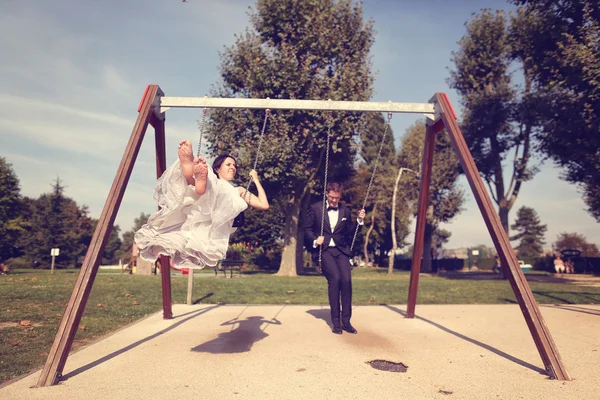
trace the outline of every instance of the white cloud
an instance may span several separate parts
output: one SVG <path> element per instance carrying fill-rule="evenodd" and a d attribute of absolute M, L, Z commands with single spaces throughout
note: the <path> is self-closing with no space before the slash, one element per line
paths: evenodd
<path fill-rule="evenodd" d="M 131 96 L 131 94 L 135 92 L 135 88 L 120 74 L 117 68 L 111 65 L 107 65 L 103 67 L 102 74 L 106 89 L 110 92 L 115 92 L 120 94 L 126 97 Z"/>
<path fill-rule="evenodd" d="M 109 114 L 99 113 L 52 102 L 41 100 L 31 97 L 26 97 L 0 94 L 0 106 L 6 114 L 25 119 L 31 119 L 32 115 L 36 116 L 42 114 L 43 118 L 51 117 L 57 114 L 66 114 L 72 117 L 75 117 L 94 120 L 96 122 L 109 123 L 125 127 L 132 124 L 128 119 L 119 117 Z"/>

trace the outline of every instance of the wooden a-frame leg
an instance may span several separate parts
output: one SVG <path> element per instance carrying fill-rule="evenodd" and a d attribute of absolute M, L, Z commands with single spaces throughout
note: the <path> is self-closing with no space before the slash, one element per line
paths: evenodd
<path fill-rule="evenodd" d="M 150 85 L 146 89 L 140 108 L 139 114 L 105 204 L 99 219 L 77 279 L 71 296 L 61 320 L 56 336 L 43 369 L 36 385 L 38 387 L 55 385 L 59 381 L 90 293 L 104 249 L 111 231 L 122 199 L 146 130 L 151 118 L 152 106 L 156 96 L 160 93 L 160 88 L 156 85 Z"/>
<path fill-rule="evenodd" d="M 421 171 L 420 188 L 416 226 L 411 269 L 407 310 L 407 318 L 414 318 L 418 288 L 418 284 L 424 243 L 424 236 L 426 220 L 426 211 L 428 206 L 428 202 L 434 152 L 435 136 L 439 130 L 440 124 L 430 125 L 429 122 L 426 126 L 426 133 L 422 161 Z"/>
<path fill-rule="evenodd" d="M 441 115 L 443 122 L 470 186 L 502 263 L 507 266 L 507 270 L 509 281 L 543 362 L 546 370 L 551 377 L 561 380 L 570 380 L 569 376 L 535 299 L 528 283 L 520 267 L 507 235 L 496 212 L 457 122 L 451 105 L 446 95 L 438 92 L 435 97 L 437 103 L 441 109 Z"/>
<path fill-rule="evenodd" d="M 151 122 L 155 130 L 156 167 L 157 178 L 160 178 L 166 169 L 166 152 L 165 121 L 164 114 L 162 119 L 160 119 L 155 116 L 152 117 Z M 172 310 L 171 285 L 170 257 L 166 256 L 160 256 L 161 272 L 162 299 L 163 301 L 163 319 L 173 319 Z"/>

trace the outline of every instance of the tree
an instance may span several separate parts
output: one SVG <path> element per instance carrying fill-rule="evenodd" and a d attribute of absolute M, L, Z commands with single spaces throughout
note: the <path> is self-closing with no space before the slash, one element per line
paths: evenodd
<path fill-rule="evenodd" d="M 438 228 L 434 232 L 432 239 L 432 247 L 435 258 L 440 254 L 442 250 L 444 245 L 448 242 L 452 234 L 450 231 L 444 229 Z"/>
<path fill-rule="evenodd" d="M 364 115 L 365 128 L 361 130 L 361 140 L 359 150 L 360 159 L 357 172 L 351 180 L 346 193 L 350 207 L 357 212 L 364 206 L 368 215 L 365 222 L 366 228 L 361 232 L 363 237 L 362 243 L 365 263 L 369 263 L 369 253 L 373 253 L 376 248 L 381 256 L 392 248 L 391 225 L 392 203 L 395 174 L 398 162 L 394 142 L 393 131 L 384 118 L 380 113 Z M 398 212 L 396 218 L 396 224 L 401 223 L 401 218 L 406 216 L 404 224 L 408 226 L 407 213 Z M 361 240 L 357 238 L 354 248 L 360 248 Z"/>
<path fill-rule="evenodd" d="M 79 261 L 83 262 L 83 258 L 87 251 L 93 235 L 95 227 L 93 219 L 89 215 L 89 208 L 85 205 L 78 207 L 74 202 L 76 209 L 76 230 L 71 230 L 70 235 L 71 239 L 76 245 L 74 250 L 75 260 L 74 267 L 78 266 Z M 110 241 L 114 240 L 111 233 Z"/>
<path fill-rule="evenodd" d="M 573 250 L 573 249 L 581 251 L 581 255 L 585 257 L 600 257 L 600 252 L 596 244 L 589 243 L 586 238 L 582 235 L 577 233 L 571 233 L 563 232 L 558 235 L 553 247 L 556 252 L 560 252 L 569 249 Z"/>
<path fill-rule="evenodd" d="M 120 227 L 118 225 L 114 225 L 110 232 L 109 238 L 104 250 L 102 257 L 101 263 L 104 265 L 108 265 L 117 264 L 119 260 L 120 251 L 122 246 L 122 241 L 119 235 L 120 231 Z M 95 230 L 98 220 L 94 219 L 92 222 L 92 228 L 91 233 Z M 91 236 L 89 241 L 88 239 L 88 245 L 91 240 Z"/>
<path fill-rule="evenodd" d="M 18 240 L 20 235 L 25 231 L 26 225 L 21 215 L 22 209 L 22 201 L 19 180 L 14 171 L 11 164 L 6 161 L 4 157 L 0 157 L 0 263 L 5 260 L 20 255 L 21 250 L 18 246 Z"/>
<path fill-rule="evenodd" d="M 518 240 L 520 241 L 516 249 L 519 257 L 537 257 L 543 253 L 544 237 L 545 233 L 547 230 L 547 225 L 542 224 L 535 210 L 525 206 L 523 206 L 517 210 L 517 217 L 513 225 L 511 225 L 511 229 L 516 230 L 517 234 L 509 238 L 512 242 Z"/>
<path fill-rule="evenodd" d="M 24 198 L 25 209 L 24 214 L 28 216 L 27 220 L 30 226 L 30 230 L 23 240 L 25 256 L 37 267 L 50 267 L 50 249 L 55 248 L 60 248 L 60 254 L 56 258 L 56 267 L 64 268 L 70 265 L 77 266 L 79 257 L 83 255 L 91 237 L 92 225 L 91 220 L 88 215 L 87 207 L 79 207 L 73 199 L 64 196 L 64 188 L 58 178 L 52 186 L 52 192 L 43 194 L 37 199 Z"/>
<path fill-rule="evenodd" d="M 566 171 L 563 178 L 580 186 L 589 212 L 600 222 L 600 136 L 600 39 L 600 3 L 596 0 L 510 0 L 515 4 L 521 6 L 513 19 L 520 28 L 514 32 L 514 41 L 519 43 L 518 54 L 530 62 L 532 81 L 535 87 L 538 116 L 543 130 L 539 133 L 540 149 Z"/>
<path fill-rule="evenodd" d="M 507 20 L 504 12 L 485 9 L 474 15 L 465 25 L 468 33 L 459 40 L 459 51 L 451 53 L 455 69 L 450 72 L 449 85 L 461 94 L 461 103 L 464 107 L 462 129 L 466 142 L 483 179 L 488 185 L 492 198 L 498 206 L 498 214 L 504 230 L 508 235 L 509 225 L 509 212 L 515 203 L 522 184 L 532 178 L 537 168 L 530 168 L 531 144 L 535 123 L 535 117 L 532 111 L 531 84 L 529 63 L 519 59 L 514 53 Z M 521 92 L 512 83 L 509 68 L 514 61 L 521 61 L 525 85 Z M 504 175 L 504 162 L 510 154 L 514 155 L 512 162 L 512 173 L 507 187 Z"/>
<path fill-rule="evenodd" d="M 135 233 L 145 224 L 146 224 L 151 214 L 146 214 L 142 212 L 139 217 L 134 219 L 134 224 L 131 230 L 123 233 L 123 239 L 121 244 L 120 249 L 116 254 L 117 257 L 128 261 L 131 257 L 134 240 Z"/>
<path fill-rule="evenodd" d="M 262 247 L 265 251 L 280 250 L 283 231 L 283 226 L 285 218 L 282 214 L 280 209 L 276 208 L 270 212 L 266 213 L 255 209 L 249 208 L 245 213 L 245 224 L 234 232 L 230 238 L 230 244 L 241 242 L 245 243 L 249 242 L 253 244 L 258 243 L 258 246 Z"/>
<path fill-rule="evenodd" d="M 459 164 L 447 134 L 441 132 L 435 137 L 434 152 L 428 205 L 426 216 L 422 269 L 425 273 L 431 271 L 432 266 L 431 259 L 431 252 L 433 236 L 440 223 L 450 222 L 462 209 L 461 207 L 464 201 L 464 191 L 457 186 L 457 179 L 459 175 Z M 426 127 L 423 121 L 419 121 L 407 129 L 402 141 L 400 156 L 400 163 L 414 170 L 420 170 L 423 148 L 425 140 Z M 405 203 L 405 207 L 411 207 L 415 215 L 418 205 L 416 199 L 418 198 L 419 182 L 418 177 L 411 173 L 404 181 L 402 186 L 409 202 Z"/>
<path fill-rule="evenodd" d="M 235 45 L 227 48 L 221 56 L 221 81 L 213 90 L 214 95 L 224 97 L 269 98 L 274 99 L 368 100 L 371 95 L 373 79 L 369 59 L 369 51 L 374 39 L 372 23 L 363 21 L 362 6 L 349 0 L 259 0 L 250 16 L 252 29 L 237 37 Z M 260 174 L 273 205 L 279 207 L 285 218 L 283 233 L 283 253 L 278 275 L 295 276 L 302 265 L 302 233 L 297 230 L 312 194 L 322 192 L 318 178 L 323 176 L 327 127 L 330 121 L 326 112 L 284 111 L 272 113 L 260 154 Z M 226 151 L 236 155 L 242 165 L 251 165 L 255 158 L 264 112 L 249 110 L 217 110 L 211 116 L 207 135 L 210 143 L 209 151 L 213 153 Z M 331 179 L 346 181 L 352 172 L 358 116 L 355 112 L 332 113 L 333 144 L 329 170 Z"/>

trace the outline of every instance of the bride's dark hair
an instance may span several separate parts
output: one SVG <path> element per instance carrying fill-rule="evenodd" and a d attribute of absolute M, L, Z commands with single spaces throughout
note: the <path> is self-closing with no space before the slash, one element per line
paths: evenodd
<path fill-rule="evenodd" d="M 237 161 L 234 157 L 228 154 L 224 153 L 217 156 L 213 162 L 212 167 L 214 172 L 218 177 L 219 175 L 217 171 L 221 166 L 224 161 L 228 158 L 232 158 L 234 161 L 236 165 L 236 169 L 238 168 Z"/>

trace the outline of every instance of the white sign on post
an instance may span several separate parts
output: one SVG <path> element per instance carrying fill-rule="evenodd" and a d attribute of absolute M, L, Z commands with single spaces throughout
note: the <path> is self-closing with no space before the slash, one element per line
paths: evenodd
<path fill-rule="evenodd" d="M 52 260 L 51 267 L 51 274 L 53 273 L 55 261 L 55 257 L 59 255 L 59 248 L 52 248 L 51 251 Z"/>
<path fill-rule="evenodd" d="M 479 255 L 479 250 L 473 250 L 472 253 L 474 255 Z"/>

